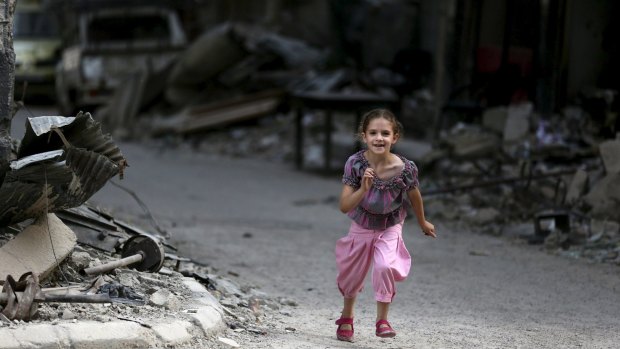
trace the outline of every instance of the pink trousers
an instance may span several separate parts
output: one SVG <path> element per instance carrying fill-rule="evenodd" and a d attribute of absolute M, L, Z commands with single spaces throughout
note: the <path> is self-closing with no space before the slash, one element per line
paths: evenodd
<path fill-rule="evenodd" d="M 365 278 L 372 263 L 373 266 L 372 283 L 376 300 L 382 302 L 391 302 L 396 293 L 395 282 L 404 280 L 407 276 L 411 266 L 411 257 L 404 244 L 402 237 L 402 223 L 396 225 L 383 230 L 372 230 L 366 229 L 353 221 L 347 235 L 337 241 L 335 251 L 338 270 L 337 283 L 339 290 L 345 298 L 353 298 L 362 290 Z"/>

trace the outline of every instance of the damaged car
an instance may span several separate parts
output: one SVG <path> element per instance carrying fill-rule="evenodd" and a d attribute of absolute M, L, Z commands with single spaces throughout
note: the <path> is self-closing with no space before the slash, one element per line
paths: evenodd
<path fill-rule="evenodd" d="M 80 110 L 88 111 L 105 103 L 126 77 L 136 73 L 156 74 L 169 67 L 187 43 L 186 35 L 178 14 L 174 8 L 154 2 L 116 2 L 104 6 L 92 4 L 78 8 L 77 26 L 75 43 L 64 50 L 61 59 L 56 68 L 56 95 L 59 109 L 63 115 L 73 115 Z"/>

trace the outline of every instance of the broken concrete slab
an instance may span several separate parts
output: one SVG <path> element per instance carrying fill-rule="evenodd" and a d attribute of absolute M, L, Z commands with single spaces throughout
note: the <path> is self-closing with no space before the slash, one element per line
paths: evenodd
<path fill-rule="evenodd" d="M 402 138 L 398 140 L 398 144 L 396 147 L 398 153 L 416 162 L 423 162 L 423 159 L 426 159 L 433 150 L 432 143 L 421 141 Z"/>
<path fill-rule="evenodd" d="M 620 212 L 618 208 L 620 201 L 620 173 L 616 173 L 608 175 L 594 184 L 590 191 L 584 196 L 584 200 L 588 205 L 592 207 L 591 213 L 593 217 L 603 219 L 611 219 L 615 221 L 620 221 Z"/>
<path fill-rule="evenodd" d="M 497 209 L 490 207 L 486 208 L 472 209 L 468 214 L 463 217 L 464 220 L 471 224 L 481 225 L 485 225 L 493 223 L 499 220 L 502 214 Z"/>
<path fill-rule="evenodd" d="M 491 155 L 497 153 L 500 142 L 499 138 L 496 135 L 486 132 L 471 130 L 463 130 L 450 136 L 446 141 L 450 146 L 452 154 L 459 158 L 477 158 Z"/>
<path fill-rule="evenodd" d="M 525 104 L 512 105 L 507 109 L 507 116 L 503 132 L 503 137 L 505 142 L 517 142 L 527 136 L 529 132 L 529 118 L 533 110 L 533 105 L 530 103 L 523 103 Z"/>
<path fill-rule="evenodd" d="M 620 140 L 610 140 L 608 141 L 602 142 L 599 146 L 600 155 L 602 159 L 607 173 L 612 174 L 620 173 Z"/>
<path fill-rule="evenodd" d="M 566 203 L 573 203 L 579 199 L 585 193 L 587 186 L 589 177 L 588 172 L 583 169 L 578 169 L 575 173 L 569 185 L 565 199 Z"/>
<path fill-rule="evenodd" d="M 41 215 L 33 224 L 27 227 L 14 238 L 0 248 L 0 275 L 15 275 L 19 276 L 31 271 L 42 278 L 48 275 L 63 260 L 72 252 L 77 242 L 77 237 L 57 216 L 53 214 Z"/>
<path fill-rule="evenodd" d="M 484 111 L 482 118 L 482 123 L 483 127 L 496 132 L 500 134 L 504 133 L 506 122 L 508 115 L 508 109 L 504 106 L 500 106 L 498 107 L 489 108 Z"/>

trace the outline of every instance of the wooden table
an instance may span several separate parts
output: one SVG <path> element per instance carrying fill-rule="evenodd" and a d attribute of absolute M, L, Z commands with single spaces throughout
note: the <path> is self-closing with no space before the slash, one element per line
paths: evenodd
<path fill-rule="evenodd" d="M 303 148 L 304 138 L 304 133 L 302 121 L 305 110 L 311 109 L 324 110 L 325 114 L 323 132 L 325 137 L 323 146 L 324 158 L 324 168 L 325 172 L 330 172 L 330 161 L 332 153 L 332 143 L 331 139 L 332 127 L 332 115 L 333 111 L 353 112 L 356 116 L 355 133 L 361 120 L 363 113 L 372 109 L 381 107 L 390 109 L 397 117 L 400 106 L 400 100 L 395 96 L 385 96 L 369 93 L 302 92 L 300 93 L 292 93 L 289 97 L 293 106 L 296 110 L 296 119 L 295 123 L 296 131 L 295 156 L 295 162 L 297 169 L 302 169 L 304 162 Z"/>

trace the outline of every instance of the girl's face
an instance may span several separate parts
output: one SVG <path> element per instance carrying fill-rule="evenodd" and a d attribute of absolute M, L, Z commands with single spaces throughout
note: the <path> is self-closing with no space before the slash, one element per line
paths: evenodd
<path fill-rule="evenodd" d="M 377 155 L 386 154 L 390 152 L 391 147 L 395 144 L 398 139 L 399 135 L 394 132 L 394 127 L 393 123 L 384 118 L 380 117 L 370 121 L 367 128 L 363 134 L 363 141 L 367 146 L 368 150 Z"/>

